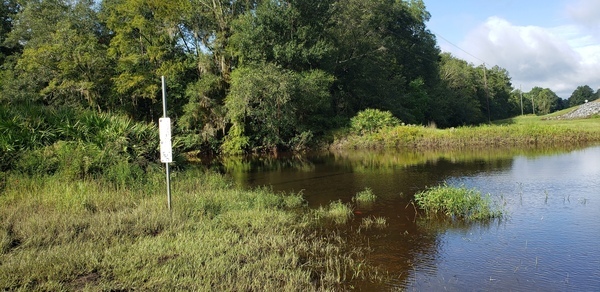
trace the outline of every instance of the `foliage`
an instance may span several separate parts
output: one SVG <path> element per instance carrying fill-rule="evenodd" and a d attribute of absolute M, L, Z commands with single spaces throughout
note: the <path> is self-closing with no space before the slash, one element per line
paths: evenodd
<path fill-rule="evenodd" d="M 401 121 L 392 115 L 392 113 L 388 111 L 383 111 L 376 109 L 367 109 L 360 112 L 354 117 L 350 121 L 350 127 L 353 133 L 360 134 L 368 134 L 373 133 L 381 129 L 388 127 L 392 127 L 400 125 Z"/>
<path fill-rule="evenodd" d="M 482 197 L 480 193 L 473 189 L 468 189 L 464 186 L 458 187 L 450 186 L 446 184 L 430 188 L 416 194 L 414 199 L 418 206 L 426 211 L 427 215 L 443 214 L 453 219 L 480 220 L 495 218 L 502 215 L 501 211 L 493 207 L 489 195 Z"/>
<path fill-rule="evenodd" d="M 539 115 L 545 115 L 565 108 L 562 99 L 556 95 L 553 91 L 547 88 L 535 87 L 528 93 L 527 92 L 527 96 L 534 103 L 535 113 Z"/>
<path fill-rule="evenodd" d="M 568 105 L 571 107 L 585 103 L 587 100 L 587 102 L 595 100 L 598 98 L 598 95 L 594 93 L 593 89 L 587 85 L 583 85 L 585 86 L 581 86 L 577 87 L 568 99 Z"/>
<path fill-rule="evenodd" d="M 423 126 L 409 125 L 386 128 L 370 134 L 363 135 L 349 134 L 341 135 L 335 138 L 332 144 L 334 148 L 373 149 L 398 148 L 416 148 L 424 150 L 438 149 L 483 148 L 511 146 L 543 146 L 564 144 L 596 142 L 600 141 L 600 128 L 598 122 L 592 119 L 578 120 L 560 120 L 548 119 L 535 116 L 526 116 L 518 119 L 511 119 L 500 122 L 496 125 L 484 125 L 476 127 L 462 127 L 446 129 L 435 129 Z"/>

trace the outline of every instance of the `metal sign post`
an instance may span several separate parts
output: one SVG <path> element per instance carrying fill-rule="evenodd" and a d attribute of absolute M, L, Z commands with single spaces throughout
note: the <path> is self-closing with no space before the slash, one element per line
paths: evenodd
<path fill-rule="evenodd" d="M 166 94 L 165 77 L 163 76 L 161 77 L 162 85 L 163 111 L 163 118 L 159 119 L 160 150 L 161 162 L 165 163 L 166 169 L 167 198 L 168 202 L 168 209 L 171 210 L 171 197 L 170 182 L 169 163 L 173 162 L 172 159 L 171 129 L 171 123 L 170 118 L 167 117 L 166 102 Z"/>

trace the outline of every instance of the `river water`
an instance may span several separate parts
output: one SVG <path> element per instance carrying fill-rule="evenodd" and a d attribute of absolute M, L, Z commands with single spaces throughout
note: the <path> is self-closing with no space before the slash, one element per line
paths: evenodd
<path fill-rule="evenodd" d="M 347 231 L 348 236 L 356 238 L 356 244 L 367 246 L 372 250 L 367 260 L 389 272 L 389 279 L 382 285 L 375 286 L 371 283 L 356 283 L 356 288 L 363 290 L 454 291 L 600 291 L 600 146 L 580 149 L 482 150 L 444 153 L 366 152 L 324 153 L 302 157 L 265 158 L 240 162 L 225 167 L 227 173 L 243 186 L 250 187 L 268 185 L 278 192 L 301 192 L 312 207 L 325 206 L 336 200 L 351 203 L 352 196 L 369 187 L 379 199 L 370 207 L 355 207 L 355 216 Z M 427 219 L 419 216 L 411 201 L 415 193 L 442 183 L 474 188 L 490 196 L 507 213 L 504 219 L 478 224 Z M 386 218 L 387 228 L 358 231 L 362 218 L 375 216 Z"/>

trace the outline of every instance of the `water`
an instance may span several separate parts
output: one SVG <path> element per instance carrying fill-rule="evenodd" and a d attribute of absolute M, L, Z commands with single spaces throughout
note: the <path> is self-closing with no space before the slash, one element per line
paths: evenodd
<path fill-rule="evenodd" d="M 382 286 L 374 286 L 370 283 L 356 283 L 356 287 L 363 290 L 456 291 L 600 291 L 600 146 L 576 150 L 482 151 L 419 154 L 409 153 L 375 153 L 371 152 L 329 153 L 302 158 L 296 157 L 247 161 L 228 171 L 239 183 L 248 187 L 271 185 L 274 191 L 302 192 L 312 207 L 323 206 L 334 200 L 349 202 L 356 193 L 368 187 L 379 197 L 376 204 L 368 208 L 356 208 L 354 222 L 349 227 L 349 237 L 355 237 L 357 244 L 367 245 L 374 250 L 368 260 L 388 271 L 392 277 Z M 473 224 L 427 220 L 418 216 L 410 202 L 414 193 L 443 182 L 475 188 L 491 195 L 507 212 L 506 218 L 483 224 Z M 388 228 L 357 232 L 361 219 L 368 216 L 386 217 Z"/>

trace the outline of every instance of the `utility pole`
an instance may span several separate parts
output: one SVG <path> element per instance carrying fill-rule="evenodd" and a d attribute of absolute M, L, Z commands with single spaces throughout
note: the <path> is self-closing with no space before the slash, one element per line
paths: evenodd
<path fill-rule="evenodd" d="M 487 81 L 486 74 L 487 69 L 486 71 L 485 61 L 483 64 L 484 82 L 484 89 L 486 97 L 487 103 L 488 121 L 490 123 L 491 123 L 490 104 L 489 98 Z"/>
<path fill-rule="evenodd" d="M 521 110 L 522 114 L 520 115 L 524 115 L 523 106 L 523 95 L 521 86 L 520 84 L 519 93 L 520 91 L 521 106 Z"/>

